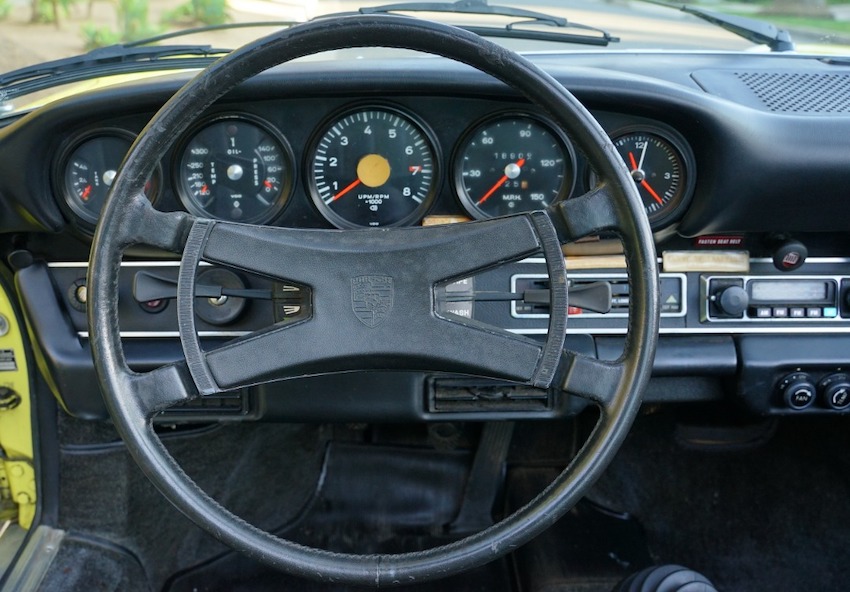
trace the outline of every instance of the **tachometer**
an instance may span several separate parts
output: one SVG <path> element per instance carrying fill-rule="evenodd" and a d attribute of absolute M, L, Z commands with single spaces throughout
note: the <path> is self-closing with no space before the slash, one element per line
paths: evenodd
<path fill-rule="evenodd" d="M 92 227 L 97 223 L 100 212 L 122 161 L 129 149 L 134 138 L 133 134 L 119 129 L 106 129 L 90 133 L 76 139 L 71 144 L 61 159 L 61 183 L 65 203 L 69 206 L 70 210 L 84 222 L 86 227 Z M 145 189 L 147 197 L 152 199 L 156 196 L 160 181 L 160 172 L 158 167 Z"/>
<path fill-rule="evenodd" d="M 335 118 L 319 132 L 308 162 L 310 193 L 317 207 L 330 222 L 339 228 L 398 226 L 413 223 L 424 214 L 434 197 L 437 175 L 437 164 L 433 144 L 429 133 L 409 116 L 389 107 L 371 107 L 349 112 Z"/>
<path fill-rule="evenodd" d="M 456 153 L 454 175 L 456 190 L 466 210 L 476 218 L 485 218 L 541 209 L 565 197 L 572 189 L 575 176 L 574 158 L 568 142 L 544 122 L 533 116 L 522 114 L 502 114 L 479 125 L 466 135 Z"/>
<path fill-rule="evenodd" d="M 258 119 L 244 115 L 221 117 L 196 128 L 182 147 L 175 175 L 179 195 L 186 209 L 195 214 L 201 216 L 247 223 L 265 223 L 274 218 L 286 204 L 292 189 L 294 172 L 292 152 L 284 138 L 268 124 Z"/>

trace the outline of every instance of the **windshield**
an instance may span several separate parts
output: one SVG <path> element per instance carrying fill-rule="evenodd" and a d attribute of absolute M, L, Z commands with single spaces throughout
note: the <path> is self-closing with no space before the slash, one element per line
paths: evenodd
<path fill-rule="evenodd" d="M 462 0 L 458 3 L 470 8 L 464 13 L 427 10 L 423 2 L 399 1 L 394 12 L 465 26 L 515 50 L 527 52 L 552 51 L 620 51 L 625 50 L 748 51 L 793 50 L 806 53 L 850 55 L 850 4 L 832 4 L 833 0 L 758 0 L 732 2 L 708 0 L 685 5 L 669 4 L 659 0 L 491 0 Z M 364 0 L 109 0 L 0 0 L 0 45 L 0 73 L 77 55 L 99 47 L 131 42 L 185 29 L 224 25 L 229 26 L 157 42 L 169 44 L 207 44 L 217 50 L 232 49 L 283 26 L 331 14 L 351 12 L 383 4 Z M 744 17 L 774 24 L 765 36 L 754 36 L 719 21 Z M 530 11 L 552 16 L 554 20 L 528 24 L 528 18 L 482 14 L 496 7 Z M 272 27 L 237 27 L 233 26 L 274 20 Z M 47 86 L 43 83 L 39 89 L 24 89 L 8 97 L 26 95 Z M 793 43 L 770 41 L 778 34 L 783 39 L 793 37 Z M 193 68 L 205 65 L 196 61 L 181 67 Z M 97 78 L 105 73 L 89 73 L 86 78 Z M 552 26 L 560 19 L 568 28 Z M 567 33 L 558 40 L 551 38 L 556 33 Z M 357 50 L 367 58 L 374 53 Z M 179 50 L 168 57 L 181 57 Z M 138 55 L 129 61 L 142 62 Z M 9 88 L 5 79 L 0 88 Z"/>

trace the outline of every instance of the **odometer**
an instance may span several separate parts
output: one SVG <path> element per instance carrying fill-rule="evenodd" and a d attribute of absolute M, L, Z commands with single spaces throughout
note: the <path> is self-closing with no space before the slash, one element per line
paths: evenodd
<path fill-rule="evenodd" d="M 241 115 L 219 118 L 195 129 L 180 151 L 180 159 L 176 171 L 179 194 L 188 211 L 200 216 L 249 223 L 262 223 L 270 221 L 281 211 L 291 192 L 293 171 L 291 151 L 283 138 L 268 125 L 256 119 Z"/>
<path fill-rule="evenodd" d="M 423 215 L 433 199 L 436 185 L 437 167 L 433 144 L 428 133 L 408 115 L 387 107 L 376 107 L 347 112 L 329 122 L 318 134 L 308 163 L 310 192 L 317 207 L 332 224 L 341 228 L 399 226 L 413 223 Z"/>
<path fill-rule="evenodd" d="M 568 143 L 548 125 L 535 117 L 522 114 L 503 114 L 479 125 L 466 135 L 455 156 L 455 186 L 462 203 L 469 213 L 478 219 L 542 209 L 563 198 L 572 190 L 574 179 L 574 159 Z"/>

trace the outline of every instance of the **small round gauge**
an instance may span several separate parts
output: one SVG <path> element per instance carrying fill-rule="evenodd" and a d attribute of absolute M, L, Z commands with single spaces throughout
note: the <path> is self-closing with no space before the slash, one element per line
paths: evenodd
<path fill-rule="evenodd" d="M 119 168 L 134 139 L 131 133 L 120 130 L 100 130 L 94 133 L 88 134 L 74 141 L 62 159 L 62 183 L 64 198 L 71 211 L 82 219 L 88 225 L 96 225 L 101 210 Z M 152 200 L 156 196 L 160 181 L 160 173 L 158 167 L 145 188 L 146 195 Z"/>
<path fill-rule="evenodd" d="M 400 226 L 413 223 L 421 217 L 431 204 L 436 190 L 437 164 L 433 144 L 428 133 L 409 116 L 389 107 L 369 107 L 342 114 L 328 123 L 317 136 L 308 162 L 310 193 L 317 207 L 330 222 L 340 228 Z"/>
<path fill-rule="evenodd" d="M 270 221 L 282 210 L 291 193 L 294 172 L 292 152 L 285 140 L 267 124 L 252 117 L 240 115 L 220 117 L 194 129 L 189 138 L 178 151 L 180 155 L 175 174 L 179 195 L 186 209 L 198 216 L 247 223 L 264 223 Z"/>
<path fill-rule="evenodd" d="M 695 167 L 693 157 L 685 142 L 675 134 L 666 130 L 651 128 L 639 128 L 625 131 L 613 138 L 614 146 L 623 159 L 636 184 L 650 222 L 654 228 L 658 228 L 673 220 L 682 210 L 693 190 L 694 182 L 693 171 Z M 595 175 L 591 175 L 591 184 L 596 185 Z"/>
<path fill-rule="evenodd" d="M 468 212 L 476 218 L 486 218 L 542 209 L 570 194 L 574 183 L 574 158 L 569 143 L 549 125 L 535 117 L 523 114 L 503 114 L 482 123 L 465 135 L 456 154 L 454 173 L 456 191 Z"/>

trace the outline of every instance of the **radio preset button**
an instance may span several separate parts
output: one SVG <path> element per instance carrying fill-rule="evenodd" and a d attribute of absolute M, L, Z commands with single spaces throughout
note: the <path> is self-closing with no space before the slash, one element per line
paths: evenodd
<path fill-rule="evenodd" d="M 788 308 L 781 307 L 777 307 L 773 309 L 773 317 L 776 318 L 787 318 L 788 316 Z"/>
<path fill-rule="evenodd" d="M 823 316 L 826 318 L 834 318 L 838 316 L 838 309 L 835 307 L 827 307 L 823 308 Z"/>
<path fill-rule="evenodd" d="M 806 318 L 806 309 L 802 308 L 795 307 L 790 309 L 790 318 Z"/>
<path fill-rule="evenodd" d="M 756 314 L 757 318 L 770 318 L 772 315 L 772 309 L 769 307 L 758 307 L 756 310 Z"/>
<path fill-rule="evenodd" d="M 823 312 L 821 308 L 817 307 L 809 307 L 806 312 L 808 318 L 822 318 Z"/>

